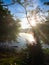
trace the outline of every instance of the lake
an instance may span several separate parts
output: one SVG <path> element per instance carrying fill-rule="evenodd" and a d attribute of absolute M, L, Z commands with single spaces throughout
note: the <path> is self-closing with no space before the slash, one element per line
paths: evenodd
<path fill-rule="evenodd" d="M 17 37 L 18 42 L 12 42 L 14 41 L 7 43 L 9 42 L 4 43 L 4 44 L 0 44 L 1 47 L 2 45 L 5 46 L 6 44 L 6 48 L 7 46 L 10 47 L 17 47 L 18 45 L 18 49 L 25 48 L 26 48 L 26 46 L 27 42 L 31 42 L 29 43 L 33 42 L 31 41 L 35 42 L 34 37 L 33 37 L 30 35 L 26 33 L 19 33 L 18 39 Z M 47 44 L 42 44 L 42 48 L 49 48 L 49 45 Z"/>
<path fill-rule="evenodd" d="M 28 40 L 30 43 L 31 43 L 29 39 L 28 36 L 29 38 L 28 34 L 24 33 L 20 33 L 18 37 L 18 43 L 15 42 L 15 44 L 13 41 L 12 46 L 16 46 L 17 45 L 19 49 L 24 48 L 26 48 L 26 45 Z M 49 48 L 49 45 L 47 44 L 42 44 L 42 48 Z M 32 40 L 30 40 L 34 42 L 34 39 L 35 38 L 29 37 L 32 39 L 33 39 L 33 40 Z M 27 40 L 27 41 L 26 41 L 26 40 Z"/>

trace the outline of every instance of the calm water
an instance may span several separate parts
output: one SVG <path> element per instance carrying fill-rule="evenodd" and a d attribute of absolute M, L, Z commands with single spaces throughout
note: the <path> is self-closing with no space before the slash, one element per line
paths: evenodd
<path fill-rule="evenodd" d="M 24 48 L 26 48 L 26 42 L 27 44 L 26 38 L 30 43 L 28 36 L 27 38 L 27 34 L 25 33 L 20 33 L 18 37 L 18 43 L 16 42 L 12 42 L 14 41 L 7 43 L 7 42 L 3 45 L 7 45 L 5 44 L 9 45 L 9 47 L 13 46 L 11 47 L 15 46 L 18 46 L 19 49 Z M 45 44 L 42 44 L 42 48 L 49 48 L 49 45 Z M 1 43 L 0 46 L 2 45 Z M 32 40 L 31 39 L 31 41 L 32 41 Z"/>
<path fill-rule="evenodd" d="M 17 45 L 19 48 L 26 48 L 26 46 L 27 40 L 26 42 L 27 37 L 26 33 L 21 33 L 19 38 L 18 36 L 18 42 L 20 43 L 12 43 L 12 47 L 13 46 Z M 47 44 L 42 44 L 42 48 L 49 48 L 49 45 Z M 29 39 L 28 40 L 29 42 Z"/>

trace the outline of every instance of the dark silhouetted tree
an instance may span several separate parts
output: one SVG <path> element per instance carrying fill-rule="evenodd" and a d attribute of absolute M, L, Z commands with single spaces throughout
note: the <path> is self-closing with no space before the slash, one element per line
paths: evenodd
<path fill-rule="evenodd" d="M 17 36 L 19 31 L 20 23 L 19 25 L 20 20 L 18 19 L 14 20 L 11 14 L 10 13 L 10 12 L 7 8 L 3 7 L 0 3 L 0 42 L 10 41 L 14 40 L 12 41 L 16 41 Z"/>

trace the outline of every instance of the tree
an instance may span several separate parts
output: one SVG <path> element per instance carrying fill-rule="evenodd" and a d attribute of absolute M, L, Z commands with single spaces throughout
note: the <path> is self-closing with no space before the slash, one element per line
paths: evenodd
<path fill-rule="evenodd" d="M 20 25 L 19 22 L 21 21 L 18 19 L 14 20 L 11 14 L 10 15 L 10 11 L 6 8 L 4 8 L 0 3 L 0 42 L 13 41 L 11 40 L 16 41 L 17 36 L 20 28 L 19 29 Z"/>
<path fill-rule="evenodd" d="M 44 2 L 44 5 L 49 5 L 49 2 Z"/>
<path fill-rule="evenodd" d="M 28 11 L 30 10 L 26 10 L 30 7 L 33 7 L 33 1 L 31 0 L 27 1 L 29 0 L 24 0 L 24 2 L 20 0 L 12 0 L 13 3 L 17 2 L 15 3 L 17 3 L 24 8 L 26 16 L 28 22 L 32 28 L 33 31 L 34 29 L 34 36 L 38 39 L 36 40 L 37 44 L 38 45 L 33 46 L 35 45 L 29 47 L 28 51 L 28 55 L 30 56 L 26 57 L 27 55 L 27 54 L 26 52 L 24 58 L 23 56 L 24 60 L 23 58 L 24 63 L 21 64 L 28 65 L 37 65 L 35 64 L 40 65 L 42 64 L 42 56 L 43 58 L 42 54 L 43 56 L 42 52 L 39 38 L 39 34 L 37 33 L 41 33 L 40 34 L 42 37 L 43 33 L 42 34 L 38 27 L 36 29 L 31 25 L 29 20 L 30 16 L 28 16 L 28 13 L 33 12 L 34 14 L 35 20 L 36 18 L 36 14 L 41 13 L 39 11 L 41 10 L 37 10 L 38 8 L 33 11 L 34 10 Z M 11 4 L 3 5 L 1 6 L 8 6 L 12 4 L 11 2 Z M 33 14 L 32 13 L 32 15 L 33 15 Z M 38 31 L 39 31 L 40 32 L 38 32 Z M 34 52 L 34 53 L 33 54 L 33 52 Z M 37 61 L 37 59 L 38 59 L 38 60 Z M 29 62 L 30 62 L 30 63 L 29 64 Z"/>
<path fill-rule="evenodd" d="M 23 7 L 25 11 L 25 14 L 26 14 L 26 18 L 31 27 L 32 27 L 32 30 L 34 30 L 35 37 L 37 35 L 38 37 L 42 37 L 40 38 L 41 40 L 44 40 L 45 43 L 45 40 L 46 40 L 46 43 L 48 42 L 49 44 L 48 37 L 47 36 L 46 33 L 44 34 L 44 32 L 43 31 L 45 31 L 46 32 L 44 28 L 45 26 L 48 29 L 47 27 L 49 27 L 43 23 L 43 22 L 45 22 L 46 16 L 45 15 L 40 15 L 41 12 L 43 14 L 43 12 L 45 12 L 45 11 L 41 10 L 41 8 L 39 6 L 36 7 L 36 9 L 33 10 L 28 10 L 28 8 L 30 8 L 30 7 L 33 8 L 33 1 L 30 0 L 28 1 L 28 0 L 25 0 L 23 2 L 21 0 L 17 0 L 16 2 Z M 43 24 L 40 25 L 39 23 L 39 26 L 36 27 L 36 28 L 33 27 L 30 22 L 32 16 L 34 16 L 35 21 L 36 20 L 36 22 L 38 22 L 38 20 L 36 19 L 37 17 L 36 17 L 38 14 L 39 18 L 43 19 L 40 21 L 39 22 L 42 22 Z M 42 29 L 41 30 L 39 26 L 41 26 L 41 28 L 43 27 L 43 30 Z M 42 25 L 44 24 L 44 27 Z M 45 17 L 45 19 L 43 17 Z M 38 41 L 40 41 L 39 39 Z M 29 15 L 28 14 L 29 13 Z M 30 20 L 29 19 L 30 19 Z M 33 22 L 33 21 L 32 21 Z M 48 35 L 49 36 L 49 35 Z"/>
<path fill-rule="evenodd" d="M 41 32 L 45 33 L 41 35 L 41 39 L 44 43 L 49 44 L 49 10 L 47 10 L 46 13 L 48 13 L 47 18 L 46 16 L 46 21 L 44 23 L 40 24 L 38 24 L 39 31 L 40 29 L 41 31 Z"/>
<path fill-rule="evenodd" d="M 35 64 L 39 65 L 43 65 L 44 63 L 44 55 L 40 44 L 36 44 L 32 45 L 29 44 L 29 46 L 28 44 L 26 49 L 22 51 L 22 56 L 21 57 L 22 61 L 21 65 L 37 65 Z"/>

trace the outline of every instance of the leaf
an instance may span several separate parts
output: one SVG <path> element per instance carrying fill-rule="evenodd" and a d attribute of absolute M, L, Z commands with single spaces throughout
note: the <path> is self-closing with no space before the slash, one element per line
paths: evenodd
<path fill-rule="evenodd" d="M 49 5 L 49 2 L 44 2 L 44 5 Z"/>

